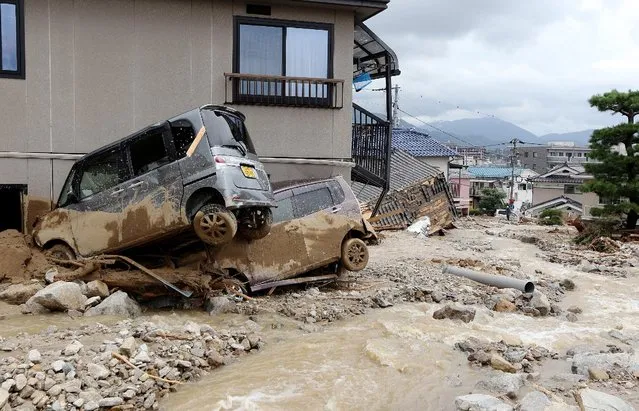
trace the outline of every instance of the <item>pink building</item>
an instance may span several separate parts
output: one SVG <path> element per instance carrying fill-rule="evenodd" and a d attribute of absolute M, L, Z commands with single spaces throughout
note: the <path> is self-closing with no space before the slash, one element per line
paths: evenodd
<path fill-rule="evenodd" d="M 470 183 L 471 176 L 465 168 L 451 168 L 448 178 L 449 183 L 454 199 L 455 206 L 459 214 L 463 216 L 468 215 L 472 203 L 470 194 L 471 182 Z"/>

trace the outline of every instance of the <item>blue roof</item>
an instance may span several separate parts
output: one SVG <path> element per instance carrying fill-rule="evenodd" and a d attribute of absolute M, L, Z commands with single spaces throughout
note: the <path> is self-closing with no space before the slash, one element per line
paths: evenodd
<path fill-rule="evenodd" d="M 457 157 L 459 154 L 445 145 L 430 137 L 428 134 L 411 129 L 401 128 L 393 129 L 392 138 L 392 145 L 393 147 L 404 151 L 415 157 Z"/>
<path fill-rule="evenodd" d="M 473 167 L 468 167 L 468 172 L 473 176 L 479 178 L 501 178 L 510 177 L 512 172 L 512 168 L 505 166 L 477 166 Z M 519 176 L 526 169 L 522 168 L 515 168 L 514 172 L 515 176 Z"/>

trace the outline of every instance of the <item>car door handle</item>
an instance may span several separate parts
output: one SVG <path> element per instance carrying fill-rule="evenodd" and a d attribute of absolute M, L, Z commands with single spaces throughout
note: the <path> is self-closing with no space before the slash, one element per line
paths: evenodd
<path fill-rule="evenodd" d="M 142 181 L 138 181 L 140 182 L 137 182 L 129 186 L 128 188 L 131 189 L 139 187 L 145 182 Z"/>
<path fill-rule="evenodd" d="M 341 209 L 341 207 L 334 206 L 336 207 L 332 207 L 331 211 L 332 213 L 336 213 L 340 211 Z"/>
<path fill-rule="evenodd" d="M 115 196 L 120 194 L 125 191 L 124 190 L 122 187 L 121 189 L 119 189 L 112 191 L 110 195 L 113 196 Z"/>

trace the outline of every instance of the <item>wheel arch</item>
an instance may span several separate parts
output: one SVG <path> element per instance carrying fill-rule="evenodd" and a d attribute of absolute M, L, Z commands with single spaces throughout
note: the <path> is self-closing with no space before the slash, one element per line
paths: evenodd
<path fill-rule="evenodd" d="M 224 206 L 225 204 L 224 198 L 218 190 L 210 187 L 204 187 L 197 190 L 191 194 L 186 203 L 185 211 L 189 221 L 193 221 L 193 219 L 198 210 L 203 206 L 210 203 L 217 204 Z"/>

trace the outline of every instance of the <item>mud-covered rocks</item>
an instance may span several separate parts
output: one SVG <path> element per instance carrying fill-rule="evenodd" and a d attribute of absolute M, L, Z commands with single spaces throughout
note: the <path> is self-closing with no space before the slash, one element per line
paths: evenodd
<path fill-rule="evenodd" d="M 224 314 L 222 313 L 233 312 L 235 304 L 227 297 L 223 296 L 214 296 L 216 297 L 211 297 L 206 300 L 205 307 L 206 311 L 211 315 Z"/>
<path fill-rule="evenodd" d="M 39 291 L 27 301 L 27 305 L 31 302 L 38 304 L 49 310 L 54 311 L 83 310 L 86 298 L 82 293 L 81 287 L 77 283 L 59 281 L 51 284 Z"/>
<path fill-rule="evenodd" d="M 24 303 L 27 301 L 39 291 L 43 289 L 42 283 L 38 281 L 32 281 L 32 282 L 20 284 L 12 284 L 6 289 L 0 293 L 0 299 L 6 301 L 7 303 L 19 305 Z"/>
<path fill-rule="evenodd" d="M 510 301 L 506 299 L 500 299 L 495 305 L 493 308 L 494 311 L 499 312 L 514 312 L 517 310 L 517 306 L 513 303 Z"/>
<path fill-rule="evenodd" d="M 138 303 L 129 297 L 128 294 L 122 291 L 117 291 L 105 299 L 101 303 L 94 307 L 90 308 L 85 312 L 85 316 L 110 315 L 128 317 L 138 317 L 141 313 L 141 309 Z"/>
<path fill-rule="evenodd" d="M 625 401 L 615 396 L 591 389 L 585 389 L 580 391 L 577 395 L 580 399 L 583 405 L 585 410 L 603 410 L 626 411 L 635 411 L 634 407 L 629 404 Z"/>
<path fill-rule="evenodd" d="M 476 388 L 483 389 L 502 396 L 504 394 L 511 398 L 517 398 L 520 389 L 524 386 L 525 378 L 525 374 L 515 374 L 504 372 L 500 372 L 499 374 L 487 380 L 481 381 L 476 385 Z"/>
<path fill-rule="evenodd" d="M 85 293 L 88 298 L 95 297 L 99 297 L 103 299 L 109 296 L 109 289 L 107 285 L 103 282 L 99 280 L 94 280 L 86 283 L 86 291 Z"/>
<path fill-rule="evenodd" d="M 457 411 L 513 411 L 513 407 L 510 405 L 492 396 L 483 394 L 472 394 L 461 396 L 455 398 L 455 406 Z"/>
<path fill-rule="evenodd" d="M 525 395 L 520 402 L 519 407 L 520 405 L 519 411 L 540 411 L 545 410 L 545 408 L 552 405 L 552 403 L 548 397 L 543 393 L 539 391 L 532 391 Z"/>
<path fill-rule="evenodd" d="M 539 312 L 539 315 L 544 316 L 548 315 L 550 313 L 551 307 L 550 301 L 548 299 L 544 294 L 539 291 L 534 291 L 530 300 L 530 306 Z"/>
<path fill-rule="evenodd" d="M 493 354 L 490 358 L 490 363 L 491 367 L 497 370 L 509 373 L 515 373 L 518 371 L 518 367 L 515 366 L 500 355 L 498 354 Z"/>
<path fill-rule="evenodd" d="M 589 376 L 589 369 L 594 368 L 603 371 L 607 373 L 624 372 L 629 374 L 639 369 L 639 354 L 632 354 L 620 352 L 614 353 L 588 353 L 578 353 L 574 354 L 572 362 L 572 369 L 573 373 Z"/>
<path fill-rule="evenodd" d="M 476 309 L 472 307 L 462 307 L 454 305 L 448 304 L 447 305 L 433 313 L 433 318 L 439 320 L 445 319 L 460 320 L 466 323 L 468 323 L 475 319 Z"/>

